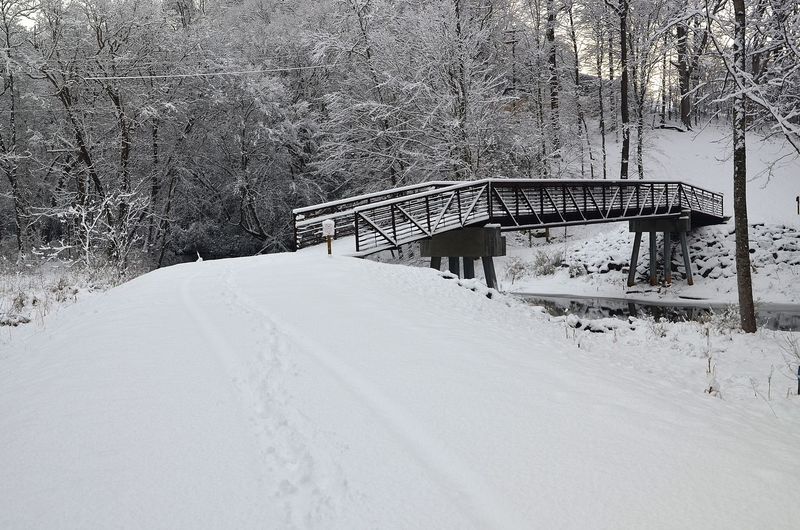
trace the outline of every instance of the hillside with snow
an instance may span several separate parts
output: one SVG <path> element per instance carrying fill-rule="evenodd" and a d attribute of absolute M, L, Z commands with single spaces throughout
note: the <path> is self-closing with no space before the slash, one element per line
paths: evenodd
<path fill-rule="evenodd" d="M 670 355 L 647 357 L 644 337 L 631 342 L 622 330 L 605 334 L 605 345 L 577 342 L 564 322 L 472 282 L 458 281 L 431 270 L 301 253 L 187 264 L 156 271 L 50 316 L 42 328 L 23 328 L 0 356 L 0 528 L 692 528 L 792 528 L 798 519 L 800 408 L 796 397 L 781 397 L 768 406 L 758 399 L 704 393 L 707 353 L 701 337 Z M 747 344 L 736 334 L 707 339 L 742 352 Z M 792 383 L 782 379 L 776 393 Z"/>
<path fill-rule="evenodd" d="M 799 1 L 548 0 L 544 1 L 434 0 L 60 1 L 0 0 L 0 529 L 320 529 L 798 530 L 800 523 L 800 14 Z M 507 241 L 463 230 L 435 254 L 475 256 L 504 253 L 465 278 L 430 268 L 417 242 L 471 225 L 499 222 Z M 663 230 L 686 228 L 663 219 L 689 206 L 693 222 L 719 222 L 690 231 L 689 242 L 651 233 L 633 261 L 630 224 L 600 222 L 633 217 L 634 189 L 638 218 L 656 219 Z M 747 190 L 749 219 L 732 222 L 734 185 Z M 333 258 L 318 243 L 336 223 Z M 548 221 L 598 224 L 540 229 Z M 657 278 L 648 277 L 648 255 L 657 255 Z"/>
<path fill-rule="evenodd" d="M 686 286 L 683 260 L 678 243 L 674 240 L 670 259 L 675 277 L 670 287 L 651 288 L 646 281 L 648 258 L 640 253 L 638 264 L 638 285 L 628 289 L 626 280 L 634 235 L 628 231 L 628 222 L 568 228 L 551 230 L 553 241 L 546 244 L 542 238 L 530 239 L 524 234 L 509 234 L 509 256 L 499 260 L 499 270 L 505 271 L 500 280 L 502 289 L 519 293 L 530 293 L 587 296 L 619 297 L 632 300 L 654 300 L 685 303 L 692 300 L 716 304 L 736 304 L 738 299 L 734 259 L 735 232 L 732 218 L 726 224 L 697 228 L 688 235 L 695 286 Z M 789 144 L 776 140 L 764 140 L 753 134 L 748 150 L 748 211 L 755 300 L 763 304 L 796 304 L 800 299 L 800 216 L 795 198 L 800 194 L 800 162 Z M 724 194 L 725 215 L 733 216 L 732 162 L 729 131 L 712 124 L 696 132 L 650 131 L 648 139 L 652 146 L 644 160 L 650 178 L 679 180 Z M 537 254 L 564 259 L 564 268 L 553 275 L 537 275 L 530 270 Z M 663 268 L 663 239 L 658 235 L 658 266 Z M 646 234 L 643 239 L 644 249 L 649 241 Z M 612 158 L 609 162 L 613 168 L 618 162 Z"/>

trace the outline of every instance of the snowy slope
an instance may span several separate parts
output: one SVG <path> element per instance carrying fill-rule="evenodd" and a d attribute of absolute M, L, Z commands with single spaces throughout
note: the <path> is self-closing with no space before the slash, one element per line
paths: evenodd
<path fill-rule="evenodd" d="M 733 215 L 733 169 L 730 127 L 711 125 L 696 131 L 680 132 L 669 130 L 648 130 L 646 136 L 645 167 L 647 179 L 669 179 L 680 180 L 724 194 L 725 215 Z M 800 162 L 790 145 L 778 139 L 763 140 L 755 134 L 750 134 L 747 139 L 748 203 L 749 221 L 769 223 L 800 223 L 795 197 L 800 194 Z M 614 178 L 618 175 L 620 152 L 619 145 L 612 143 L 609 147 L 608 167 L 610 177 Z M 635 167 L 631 165 L 631 178 L 636 178 Z"/>
<path fill-rule="evenodd" d="M 509 235 L 509 258 L 499 259 L 497 264 L 502 289 L 517 292 L 582 296 L 598 296 L 667 301 L 682 298 L 698 298 L 717 303 L 736 303 L 738 296 L 735 273 L 733 222 L 696 230 L 689 235 L 694 261 L 695 285 L 690 287 L 679 279 L 666 289 L 650 290 L 641 282 L 628 294 L 627 271 L 633 239 L 626 222 L 569 228 L 566 241 L 561 228 L 552 230 L 557 242 L 547 245 L 541 240 L 533 240 L 534 246 L 530 249 L 525 235 Z M 751 226 L 750 235 L 754 273 L 754 296 L 759 302 L 790 304 L 800 303 L 800 283 L 795 280 L 800 272 L 800 252 L 795 242 L 800 223 L 795 197 L 800 194 L 800 160 L 789 146 L 778 140 L 761 141 L 754 133 L 748 139 L 748 215 Z M 732 171 L 731 148 L 728 129 L 712 125 L 695 132 L 680 132 L 669 130 L 647 130 L 645 164 L 647 179 L 676 179 L 724 193 L 725 215 L 733 215 Z M 507 269 L 515 264 L 529 267 L 540 250 L 550 256 L 562 254 L 568 263 L 588 266 L 590 275 L 569 279 L 566 269 L 555 275 L 518 274 L 511 282 Z M 609 176 L 616 177 L 619 165 L 619 146 L 612 143 L 609 148 Z M 647 263 L 646 236 L 643 242 L 645 249 L 639 256 L 639 270 L 644 274 Z M 676 240 L 673 257 L 677 269 L 683 271 L 682 258 Z M 723 262 L 723 267 L 702 267 L 709 258 L 714 263 Z M 625 271 L 607 270 L 607 264 L 624 267 Z M 705 245 L 720 247 L 717 255 Z"/>
<path fill-rule="evenodd" d="M 43 331 L 23 330 L 0 354 L 0 527 L 5 528 L 745 528 L 794 528 L 800 517 L 796 496 L 800 481 L 798 406 L 784 408 L 778 418 L 703 393 L 632 367 L 613 366 L 564 340 L 563 329 L 511 299 L 470 290 L 429 270 L 303 253 L 189 264 L 156 271 L 52 316 Z"/>

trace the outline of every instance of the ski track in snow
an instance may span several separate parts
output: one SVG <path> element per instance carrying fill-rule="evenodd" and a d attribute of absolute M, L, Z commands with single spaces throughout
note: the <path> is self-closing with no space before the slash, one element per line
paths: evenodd
<path fill-rule="evenodd" d="M 407 451 L 426 469 L 435 471 L 440 484 L 463 514 L 468 514 L 477 528 L 525 528 L 530 524 L 514 518 L 515 510 L 501 499 L 497 498 L 491 490 L 480 486 L 485 482 L 483 478 L 472 472 L 469 463 L 460 460 L 439 441 L 425 432 L 424 428 L 399 406 L 394 403 L 373 384 L 325 348 L 321 342 L 310 338 L 308 333 L 282 322 L 258 308 L 258 304 L 244 294 L 245 290 L 233 282 L 230 290 L 235 299 L 245 303 L 238 307 L 246 307 L 248 312 L 255 311 L 262 320 L 270 323 L 270 328 L 277 333 L 277 329 L 283 330 L 282 334 L 299 346 L 299 352 L 309 356 L 334 377 L 344 390 L 351 393 L 379 419 L 404 446 Z M 254 269 L 259 265 L 249 267 Z"/>
<path fill-rule="evenodd" d="M 219 325 L 219 320 L 212 317 L 209 304 L 205 303 L 195 294 L 200 271 L 186 279 L 181 287 L 182 302 L 186 310 L 197 323 L 200 331 L 213 346 L 217 356 L 223 363 L 241 396 L 243 409 L 249 416 L 252 428 L 260 443 L 261 458 L 270 474 L 273 491 L 265 494 L 280 504 L 283 517 L 281 528 L 309 528 L 322 527 L 336 515 L 336 503 L 331 490 L 334 482 L 342 483 L 340 470 L 326 471 L 318 469 L 320 461 L 313 456 L 297 424 L 301 419 L 297 413 L 289 408 L 286 391 L 281 382 L 291 371 L 285 339 L 267 315 L 255 309 L 233 283 L 231 268 L 227 265 L 222 276 L 220 293 L 226 301 L 224 312 L 230 315 L 246 316 L 254 338 L 251 352 L 237 351 L 226 337 L 225 327 Z M 233 360 L 239 358 L 243 362 L 236 364 Z"/>
<path fill-rule="evenodd" d="M 775 419 L 763 408 L 703 395 L 704 359 L 688 349 L 679 357 L 650 353 L 646 332 L 630 343 L 605 334 L 577 348 L 566 327 L 506 297 L 491 296 L 475 283 L 444 279 L 431 270 L 382 265 L 348 258 L 280 255 L 184 265 L 152 273 L 57 316 L 48 331 L 22 343 L 0 365 L 0 502 L 0 527 L 69 527 L 182 528 L 521 528 L 791 528 L 799 513 L 791 493 L 797 490 L 797 400 L 786 400 Z"/>

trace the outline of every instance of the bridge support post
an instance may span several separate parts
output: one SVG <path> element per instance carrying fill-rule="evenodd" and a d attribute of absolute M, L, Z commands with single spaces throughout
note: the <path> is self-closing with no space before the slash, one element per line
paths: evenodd
<path fill-rule="evenodd" d="M 688 246 L 686 232 L 679 232 L 679 236 L 680 240 L 682 253 L 687 281 L 688 285 L 693 285 L 693 278 L 692 274 L 690 256 Z"/>
<path fill-rule="evenodd" d="M 635 233 L 634 245 L 628 279 L 628 287 L 633 286 L 635 282 L 635 270 L 637 263 L 641 234 L 647 231 L 649 235 L 649 281 L 652 286 L 658 285 L 657 270 L 658 266 L 657 259 L 657 233 L 662 231 L 664 240 L 664 285 L 670 285 L 672 281 L 671 258 L 672 233 L 677 233 L 680 240 L 688 284 L 693 286 L 690 257 L 687 241 L 687 234 L 691 229 L 691 211 L 682 211 L 680 217 L 668 218 L 633 220 L 629 221 L 629 231 Z"/>
<path fill-rule="evenodd" d="M 498 289 L 498 286 L 495 269 L 492 256 L 482 257 L 482 261 L 486 283 L 488 287 L 494 289 Z"/>
<path fill-rule="evenodd" d="M 474 258 L 470 257 L 462 257 L 463 265 L 463 277 L 466 279 L 472 279 L 475 277 L 474 268 Z"/>
<path fill-rule="evenodd" d="M 657 285 L 657 245 L 656 240 L 657 236 L 657 232 L 651 230 L 649 233 L 649 282 L 651 286 Z"/>
<path fill-rule="evenodd" d="M 462 271 L 460 266 L 463 261 L 463 278 L 474 278 L 474 261 L 477 257 L 481 257 L 486 281 L 488 287 L 498 289 L 498 284 L 492 256 L 504 256 L 506 252 L 506 239 L 502 237 L 499 225 L 488 225 L 484 227 L 468 227 L 441 233 L 420 242 L 420 256 L 431 258 L 431 267 L 436 268 L 440 267 L 442 258 L 448 258 L 448 266 L 451 273 L 458 275 Z"/>
<path fill-rule="evenodd" d="M 459 257 L 448 257 L 448 270 L 453 274 L 460 277 Z"/>
<path fill-rule="evenodd" d="M 672 280 L 671 261 L 671 232 L 668 230 L 663 233 L 664 245 L 664 282 L 666 286 L 671 285 Z"/>
<path fill-rule="evenodd" d="M 440 257 L 431 257 L 430 262 L 430 267 L 436 270 L 441 270 L 441 264 L 442 258 Z"/>
<path fill-rule="evenodd" d="M 635 232 L 632 254 L 630 262 L 627 287 L 631 287 L 635 285 L 635 279 L 642 236 L 642 232 L 640 231 Z"/>

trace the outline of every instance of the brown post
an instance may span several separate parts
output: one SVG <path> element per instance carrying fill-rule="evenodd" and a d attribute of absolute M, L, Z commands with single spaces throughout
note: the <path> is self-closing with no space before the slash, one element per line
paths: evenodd
<path fill-rule="evenodd" d="M 656 244 L 657 232 L 651 231 L 649 234 L 650 255 L 649 264 L 649 282 L 651 286 L 657 286 L 657 248 Z"/>
<path fill-rule="evenodd" d="M 470 257 L 462 257 L 463 265 L 463 279 L 474 279 L 474 258 Z"/>
<path fill-rule="evenodd" d="M 629 269 L 628 280 L 627 284 L 629 288 L 635 285 L 635 278 L 638 262 L 638 256 L 640 248 L 642 233 L 640 230 L 635 232 L 632 254 Z"/>
<path fill-rule="evenodd" d="M 671 285 L 672 278 L 671 269 L 671 232 L 665 230 L 664 235 L 664 284 L 667 286 Z"/>

